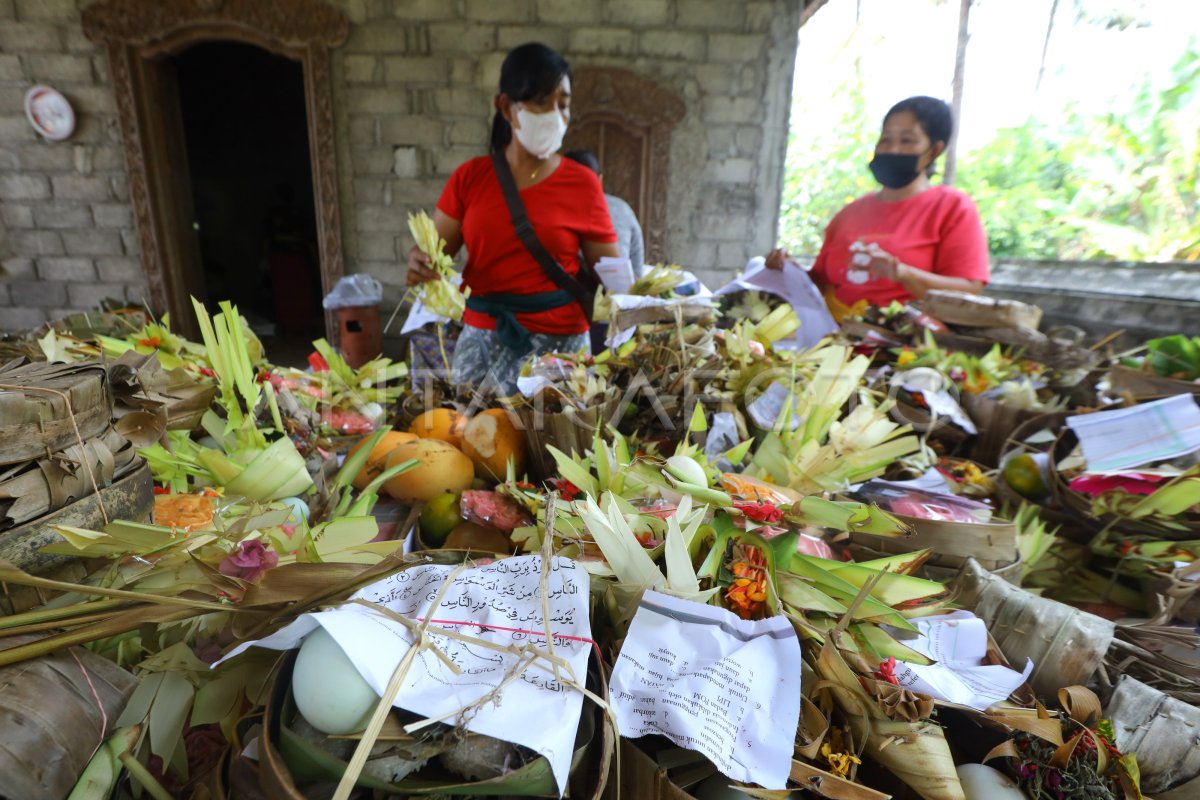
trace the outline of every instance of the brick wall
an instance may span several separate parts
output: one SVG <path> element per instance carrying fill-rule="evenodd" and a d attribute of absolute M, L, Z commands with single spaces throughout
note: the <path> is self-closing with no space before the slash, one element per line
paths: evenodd
<path fill-rule="evenodd" d="M 348 268 L 372 272 L 389 286 L 385 306 L 400 297 L 404 255 L 412 244 L 404 222 L 407 211 L 432 208 L 447 177 L 458 164 L 485 151 L 501 60 L 509 48 L 534 39 L 561 50 L 574 67 L 597 65 L 626 67 L 682 95 L 688 110 L 672 136 L 667 257 L 693 270 L 714 287 L 731 277 L 750 256 L 769 250 L 775 238 L 800 3 L 787 0 L 341 0 L 352 26 L 349 40 L 334 57 L 334 79 L 343 88 L 334 99 L 341 137 L 344 212 Z"/>
<path fill-rule="evenodd" d="M 145 293 L 129 204 L 125 168 L 105 54 L 83 37 L 76 3 L 69 0 L 0 0 L 0 266 L 0 330 L 31 327 L 72 310 L 90 309 L 106 297 L 140 301 Z M 77 116 L 77 130 L 68 142 L 43 141 L 27 123 L 23 108 L 24 92 L 39 82 L 54 86 L 71 101 Z"/>
<path fill-rule="evenodd" d="M 624 66 L 681 94 L 688 108 L 672 140 L 667 254 L 715 285 L 730 277 L 750 255 L 765 252 L 774 242 L 800 5 L 794 0 L 334 0 L 350 18 L 350 40 L 333 53 L 332 66 L 343 227 L 348 270 L 372 272 L 388 285 L 385 306 L 400 297 L 404 255 L 410 246 L 405 212 L 432 208 L 449 174 L 463 160 L 484 153 L 501 60 L 509 48 L 534 39 L 559 49 L 576 65 Z M 78 12 L 87 0 L 0 0 L 0 259 L 7 277 L 0 276 L 0 330 L 29 327 L 71 309 L 87 308 L 108 295 L 140 300 L 144 292 L 106 56 L 82 36 Z M 24 121 L 23 91 L 39 81 L 55 86 L 73 102 L 80 123 L 76 134 L 66 143 L 44 143 Z"/>

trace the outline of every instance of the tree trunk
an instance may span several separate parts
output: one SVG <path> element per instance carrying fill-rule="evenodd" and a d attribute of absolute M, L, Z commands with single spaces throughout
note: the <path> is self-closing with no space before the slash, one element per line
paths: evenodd
<path fill-rule="evenodd" d="M 1048 49 L 1051 38 L 1056 16 L 1057 8 L 1059 4 L 1059 0 L 1053 0 L 1051 7 L 1047 24 L 1035 87 L 1035 95 L 1039 92 L 1043 79 L 1047 61 Z"/>
<path fill-rule="evenodd" d="M 969 37 L 968 28 L 969 14 L 972 0 L 961 0 L 958 33 L 952 91 L 952 108 L 955 124 L 951 139 L 947 146 L 946 162 L 943 183 L 947 185 L 953 185 L 956 171 L 956 146 L 962 119 L 962 104 L 966 49 Z"/>

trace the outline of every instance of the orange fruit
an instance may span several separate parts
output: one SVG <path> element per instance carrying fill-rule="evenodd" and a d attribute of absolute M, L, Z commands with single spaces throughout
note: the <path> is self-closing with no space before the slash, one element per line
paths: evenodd
<path fill-rule="evenodd" d="M 433 439 L 442 441 L 461 449 L 463 432 L 467 422 L 467 418 L 452 408 L 436 408 L 425 411 L 414 420 L 409 428 L 409 433 L 424 439 Z"/>
<path fill-rule="evenodd" d="M 398 445 L 388 454 L 385 469 L 414 458 L 421 463 L 415 468 L 390 478 L 385 485 L 386 492 L 395 499 L 411 504 L 417 501 L 429 501 L 442 494 L 448 493 L 457 494 L 470 486 L 474 477 L 472 461 L 454 446 L 436 439 L 417 439 Z"/>
<path fill-rule="evenodd" d="M 419 517 L 419 525 L 421 540 L 427 547 L 434 548 L 441 547 L 450 533 L 462 522 L 459 494 L 445 493 L 432 498 L 426 505 Z"/>
<path fill-rule="evenodd" d="M 525 473 L 526 445 L 523 431 L 518 429 L 507 411 L 496 408 L 484 411 L 471 418 L 463 432 L 463 452 L 474 462 L 476 475 L 484 479 L 499 482 L 507 480 L 507 468 L 510 458 L 513 460 L 515 477 L 519 478 Z"/>
<path fill-rule="evenodd" d="M 353 488 L 361 491 L 383 471 L 386 457 L 394 447 L 405 442 L 415 441 L 418 437 L 409 433 L 394 431 L 389 431 L 380 440 L 368 456 L 365 464 L 352 481 Z M 347 458 L 353 455 L 364 446 L 370 437 L 368 436 L 356 443 L 347 454 Z"/>
<path fill-rule="evenodd" d="M 1031 500 L 1040 500 L 1048 495 L 1049 491 L 1037 460 L 1031 453 L 1021 452 L 1007 459 L 1002 470 L 1002 477 L 1009 486 L 1021 496 Z"/>

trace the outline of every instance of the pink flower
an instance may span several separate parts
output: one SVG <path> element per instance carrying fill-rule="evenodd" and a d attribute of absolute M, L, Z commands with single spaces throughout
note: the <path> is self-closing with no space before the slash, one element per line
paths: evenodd
<path fill-rule="evenodd" d="M 279 559 L 278 553 L 268 549 L 260 539 L 242 541 L 239 545 L 239 550 L 223 559 L 219 565 L 218 569 L 221 574 L 241 579 L 252 583 L 257 582 L 266 571 L 276 566 Z"/>
<path fill-rule="evenodd" d="M 1114 475 L 1101 475 L 1089 474 L 1079 476 L 1071 480 L 1069 486 L 1071 490 L 1092 497 L 1111 491 L 1119 491 L 1137 495 L 1149 495 L 1154 493 L 1165 478 L 1160 476 L 1137 473 Z"/>

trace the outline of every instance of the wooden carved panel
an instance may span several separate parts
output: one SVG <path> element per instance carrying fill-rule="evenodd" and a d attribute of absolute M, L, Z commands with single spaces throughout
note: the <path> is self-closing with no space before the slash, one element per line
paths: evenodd
<path fill-rule="evenodd" d="M 185 277 L 191 269 L 179 224 L 178 192 L 170 191 L 170 174 L 174 168 L 162 135 L 163 98 L 156 93 L 155 64 L 200 42 L 241 41 L 300 62 L 303 68 L 322 284 L 326 293 L 345 272 L 334 137 L 329 49 L 344 42 L 349 30 L 343 11 L 318 0 L 102 0 L 82 10 L 83 31 L 89 40 L 107 47 L 127 164 L 131 200 L 150 297 L 157 311 L 170 311 L 178 329 L 185 334 L 196 335 Z M 337 331 L 327 314 L 327 328 L 331 339 Z"/>
<path fill-rule="evenodd" d="M 630 204 L 639 218 L 645 239 L 646 260 L 651 263 L 664 260 L 667 222 L 670 143 L 673 128 L 684 116 L 687 107 L 678 95 L 627 69 L 607 67 L 584 67 L 576 70 L 573 82 L 572 121 L 564 149 L 588 148 L 599 157 L 604 171 L 606 191 L 620 197 Z"/>

